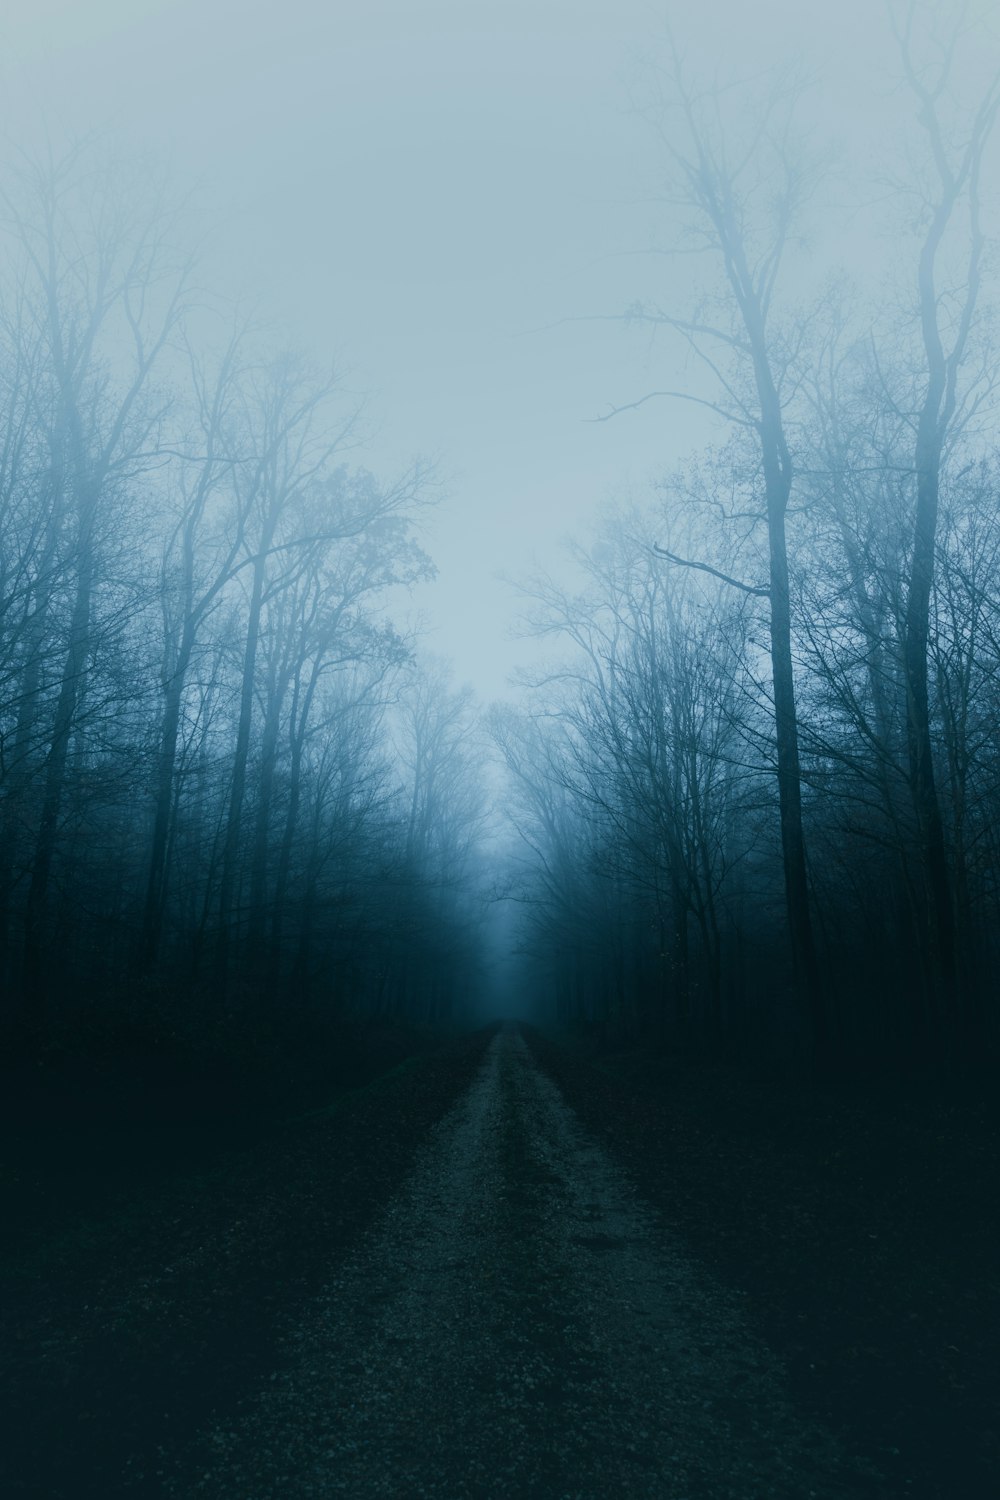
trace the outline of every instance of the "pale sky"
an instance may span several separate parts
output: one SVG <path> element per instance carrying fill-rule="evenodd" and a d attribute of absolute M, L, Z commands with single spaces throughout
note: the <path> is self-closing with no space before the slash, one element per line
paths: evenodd
<path fill-rule="evenodd" d="M 495 575 L 551 558 L 560 535 L 584 531 L 596 508 L 612 494 L 641 489 L 712 431 L 690 411 L 658 402 L 609 424 L 587 420 L 660 384 L 659 355 L 616 323 L 563 321 L 622 309 L 639 295 L 669 300 L 671 263 L 641 254 L 666 226 L 655 203 L 656 155 L 650 135 L 627 107 L 637 56 L 655 49 L 666 14 L 700 70 L 800 60 L 814 78 L 811 108 L 827 134 L 848 140 L 860 169 L 881 150 L 882 123 L 896 111 L 879 0 L 702 0 L 701 4 L 639 0 L 89 0 L 0 0 L 0 120 L 10 140 L 29 146 L 43 125 L 54 139 L 104 129 L 122 151 L 167 159 L 179 189 L 198 183 L 208 236 L 204 275 L 208 284 L 248 297 L 281 326 L 288 344 L 350 365 L 354 384 L 373 393 L 372 467 L 387 469 L 418 453 L 439 455 L 450 489 L 429 541 L 441 578 L 415 602 L 434 627 L 429 644 L 486 698 L 499 695 L 524 648 L 506 634 L 516 605 Z"/>

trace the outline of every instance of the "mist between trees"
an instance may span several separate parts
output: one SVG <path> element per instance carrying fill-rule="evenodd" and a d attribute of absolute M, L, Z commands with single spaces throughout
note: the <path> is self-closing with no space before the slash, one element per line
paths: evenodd
<path fill-rule="evenodd" d="M 997 74 L 971 99 L 957 86 L 956 55 L 983 37 L 945 6 L 890 7 L 902 100 L 916 121 L 904 178 L 892 183 L 899 221 L 897 262 L 877 304 L 842 277 L 803 303 L 801 261 L 824 182 L 822 153 L 801 139 L 802 89 L 787 77 L 701 91 L 673 45 L 642 90 L 641 110 L 660 143 L 670 241 L 664 301 L 636 303 L 622 319 L 686 349 L 685 383 L 643 393 L 604 421 L 654 401 L 707 407 L 725 430 L 722 442 L 655 486 L 656 499 L 612 513 L 575 558 L 583 583 L 568 589 L 543 575 L 526 585 L 529 629 L 565 643 L 565 666 L 539 674 L 522 709 L 495 713 L 492 729 L 509 771 L 524 857 L 513 887 L 536 988 L 563 1018 L 591 1018 L 622 1034 L 686 1036 L 802 1057 L 952 1057 L 995 1041 L 998 910 L 998 476 L 994 435 L 997 369 L 985 220 L 993 215 Z M 690 306 L 676 305 L 692 255 L 702 276 Z"/>
<path fill-rule="evenodd" d="M 487 994 L 498 1007 L 596 1023 L 622 1034 L 817 1057 L 953 1057 L 996 1043 L 995 977 L 1000 933 L 1000 481 L 993 432 L 998 365 L 990 311 L 996 81 L 968 100 L 952 87 L 962 28 L 924 26 L 924 8 L 898 8 L 895 44 L 913 130 L 892 288 L 875 303 L 842 277 L 805 302 L 794 270 L 823 173 L 797 137 L 801 92 L 785 80 L 701 93 L 676 52 L 651 72 L 641 111 L 661 143 L 667 219 L 699 287 L 687 305 L 668 260 L 663 301 L 635 303 L 622 320 L 686 349 L 685 381 L 629 402 L 696 403 L 721 423 L 720 442 L 606 517 L 572 552 L 572 585 L 541 575 L 522 583 L 530 629 L 550 642 L 547 664 L 486 717 L 392 620 L 391 600 L 434 573 L 419 528 L 437 487 L 427 466 L 376 476 L 363 465 L 363 410 L 342 380 L 316 372 L 222 312 L 178 253 L 171 213 L 147 182 L 85 147 L 54 163 L 17 159 L 5 174 L 0 430 L 0 934 L 8 1020 L 36 1034 L 91 1010 L 224 1031 L 349 1014 L 442 1023 Z M 495 809 L 483 767 L 490 737 L 506 779 Z"/>
<path fill-rule="evenodd" d="M 23 163 L 5 177 L 0 468 L 0 826 L 3 962 L 8 1019 L 38 1033 L 92 1014 L 204 1031 L 352 1012 L 446 1020 L 473 963 L 479 915 L 474 844 L 484 805 L 471 771 L 472 706 L 436 666 L 417 667 L 414 640 L 392 624 L 388 595 L 434 573 L 418 538 L 421 511 L 435 499 L 435 477 L 424 464 L 380 479 L 358 461 L 362 409 L 335 376 L 321 376 L 221 315 L 178 258 L 166 209 L 135 173 L 102 165 L 99 152 L 85 148 L 54 164 Z"/>

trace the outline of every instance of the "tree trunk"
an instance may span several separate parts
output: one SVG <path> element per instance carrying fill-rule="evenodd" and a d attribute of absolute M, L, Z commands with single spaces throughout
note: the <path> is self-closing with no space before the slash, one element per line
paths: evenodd
<path fill-rule="evenodd" d="M 943 825 L 934 769 L 929 705 L 928 660 L 930 601 L 934 575 L 941 453 L 937 416 L 943 392 L 943 370 L 939 379 L 932 378 L 920 416 L 916 447 L 917 490 L 913 548 L 907 601 L 904 658 L 906 689 L 908 765 L 924 880 L 927 923 L 926 940 L 929 986 L 928 998 L 932 1027 L 940 1024 L 954 1003 L 955 977 L 954 918 Z"/>
<path fill-rule="evenodd" d="M 29 1025 L 43 1025 L 45 1000 L 44 950 L 46 905 L 65 784 L 65 773 L 81 682 L 90 646 L 90 612 L 93 581 L 93 564 L 88 522 L 81 541 L 81 557 L 68 646 L 61 681 L 46 768 L 42 806 L 26 907 L 24 943 L 24 981 L 25 1003 Z"/>
<path fill-rule="evenodd" d="M 174 800 L 174 780 L 181 707 L 185 679 L 194 643 L 193 635 L 186 629 L 179 648 L 177 662 L 165 685 L 157 768 L 154 822 L 137 967 L 140 973 L 148 972 L 155 960 L 161 936 L 167 886 L 167 855 Z"/>
<path fill-rule="evenodd" d="M 821 999 L 818 967 L 810 913 L 801 802 L 801 777 L 792 652 L 788 570 L 785 536 L 785 500 L 773 505 L 769 496 L 768 519 L 770 573 L 770 647 L 774 701 L 780 827 L 786 899 L 795 985 L 805 996 L 816 1043 L 822 1048 L 826 1038 L 825 1014 Z"/>
<path fill-rule="evenodd" d="M 821 1056 L 827 1047 L 827 1027 L 811 918 L 801 803 L 801 772 L 791 632 L 790 592 L 786 532 L 786 518 L 792 483 L 792 463 L 785 436 L 782 411 L 767 355 L 765 332 L 759 316 L 750 313 L 745 319 L 754 353 L 755 375 L 761 414 L 759 429 L 765 487 L 769 564 L 769 622 L 781 841 L 787 913 L 795 991 L 804 1004 L 813 1047 Z"/>
<path fill-rule="evenodd" d="M 251 979 L 261 998 L 267 996 L 268 978 L 266 961 L 267 937 L 268 858 L 271 826 L 271 813 L 276 765 L 282 690 L 273 686 L 267 705 L 261 744 L 260 773 L 250 873 L 248 964 Z"/>
<path fill-rule="evenodd" d="M 241 838 L 241 829 L 253 712 L 253 689 L 263 601 L 265 562 L 265 550 L 263 546 L 255 567 L 244 651 L 240 710 L 227 821 L 224 836 L 219 898 L 219 930 L 216 944 L 214 976 L 219 999 L 225 999 L 228 977 L 230 928 Z"/>

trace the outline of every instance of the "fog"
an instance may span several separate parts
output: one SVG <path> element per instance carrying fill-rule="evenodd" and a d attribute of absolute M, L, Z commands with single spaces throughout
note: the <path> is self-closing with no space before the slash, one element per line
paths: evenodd
<path fill-rule="evenodd" d="M 434 645 L 486 699 L 505 693 L 510 672 L 529 652 L 510 635 L 518 609 L 497 574 L 519 574 L 535 554 L 548 564 L 561 537 L 578 532 L 609 496 L 642 489 L 713 430 L 691 410 L 660 403 L 610 424 L 591 419 L 665 381 L 678 351 L 611 322 L 572 320 L 617 314 L 641 297 L 664 301 L 666 284 L 698 281 L 698 269 L 643 253 L 672 240 L 656 138 L 639 111 L 645 65 L 663 53 L 664 19 L 672 19 L 692 68 L 706 78 L 794 65 L 808 81 L 803 122 L 839 154 L 838 175 L 812 210 L 810 257 L 868 275 L 884 265 L 893 215 L 860 209 L 884 194 L 884 175 L 906 143 L 913 109 L 900 99 L 891 35 L 867 0 L 830 6 L 785 0 L 672 7 L 631 0 L 457 0 L 415 5 L 405 0 L 292 0 L 279 8 L 267 3 L 42 0 L 6 8 L 0 26 L 3 125 L 12 146 L 32 147 L 45 131 L 55 145 L 98 131 L 124 157 L 166 163 L 177 195 L 189 195 L 189 242 L 199 245 L 205 286 L 252 304 L 292 344 L 346 367 L 356 388 L 371 394 L 372 450 L 402 461 L 420 453 L 436 455 L 448 484 L 431 548 L 441 576 L 417 600 Z"/>
<path fill-rule="evenodd" d="M 5 0 L 0 0 L 0 1238 L 6 1383 L 0 1493 L 87 1497 L 296 1496 L 863 1497 L 938 1500 L 998 1494 L 996 1420 L 1000 906 L 1000 22 L 996 0 Z"/>
<path fill-rule="evenodd" d="M 3 965 L 17 1025 L 148 992 L 151 1017 L 185 1009 L 223 1030 L 345 1016 L 434 1025 L 504 1010 L 679 1044 L 851 1059 L 993 1045 L 987 981 L 1000 940 L 996 512 L 997 22 L 990 7 L 923 0 L 819 5 L 540 3 L 56 3 L 3 16 L 2 358 L 0 677 Z"/>

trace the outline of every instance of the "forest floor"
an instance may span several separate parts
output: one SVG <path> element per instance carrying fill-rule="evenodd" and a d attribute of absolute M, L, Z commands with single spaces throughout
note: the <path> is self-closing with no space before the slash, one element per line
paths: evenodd
<path fill-rule="evenodd" d="M 397 1047 L 380 1045 L 371 1059 L 352 1059 L 362 1087 L 337 1077 L 330 1107 L 318 1107 L 316 1090 L 308 1089 L 301 1114 L 247 1113 L 245 1100 L 235 1099 L 231 1116 L 206 1117 L 200 1108 L 186 1124 L 159 1115 L 117 1117 L 82 1109 L 82 1127 L 64 1113 L 42 1122 L 24 1115 L 19 1097 L 0 1154 L 0 1495 L 37 1500 L 105 1500 L 120 1494 L 162 1495 L 157 1469 L 214 1414 L 224 1414 L 273 1369 L 279 1327 L 323 1280 L 410 1170 L 419 1141 L 468 1085 L 490 1037 L 484 1032 L 413 1054 L 395 1066 Z"/>
<path fill-rule="evenodd" d="M 1000 1098 L 991 1084 L 846 1080 L 819 1088 L 713 1064 L 697 1065 L 633 1051 L 602 1055 L 578 1039 L 531 1034 L 540 1061 L 586 1126 L 600 1133 L 648 1202 L 655 1205 L 704 1267 L 742 1295 L 749 1323 L 781 1360 L 800 1409 L 841 1432 L 882 1471 L 886 1494 L 941 1500 L 980 1500 L 1000 1494 Z"/>
<path fill-rule="evenodd" d="M 923 1117 L 856 1099 L 775 1091 L 720 1069 L 683 1069 L 627 1056 L 598 1063 L 555 1041 L 510 1027 L 471 1036 L 415 1058 L 333 1108 L 286 1124 L 89 1218 L 79 1217 L 6 1257 L 8 1320 L 2 1355 L 9 1425 L 0 1448 L 3 1494 L 61 1500 L 136 1494 L 184 1500 L 292 1500 L 312 1496 L 670 1500 L 860 1500 L 898 1496 L 976 1500 L 996 1493 L 991 1405 L 996 1396 L 995 1131 L 974 1106 L 928 1107 Z"/>

